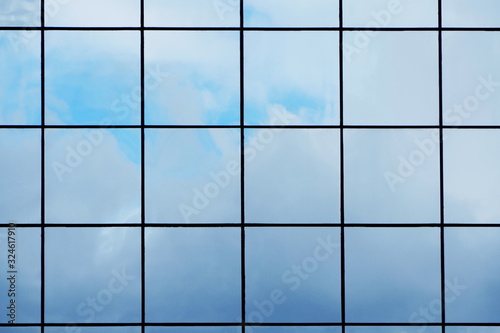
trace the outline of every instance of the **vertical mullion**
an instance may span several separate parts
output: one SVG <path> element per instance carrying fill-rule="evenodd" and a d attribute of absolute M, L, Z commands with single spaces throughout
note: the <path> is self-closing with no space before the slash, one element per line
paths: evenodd
<path fill-rule="evenodd" d="M 241 234 L 240 238 L 241 246 L 240 251 L 241 259 L 241 328 L 241 332 L 245 333 L 246 327 L 246 292 L 245 269 L 245 169 L 244 146 L 245 133 L 244 116 L 244 37 L 244 0 L 240 0 L 240 7 L 239 12 L 240 18 L 239 25 L 240 58 L 239 56 L 240 66 L 240 135 L 240 164 L 241 170 L 240 177 L 240 210 Z"/>
<path fill-rule="evenodd" d="M 45 39 L 45 0 L 40 0 L 40 22 L 41 28 L 40 32 L 41 44 L 41 89 L 41 106 L 40 110 L 41 114 L 41 126 L 40 130 L 41 140 L 41 204 L 41 211 L 41 224 L 40 228 L 41 234 L 41 251 L 40 255 L 41 257 L 40 286 L 41 290 L 40 299 L 40 317 L 41 333 L 44 333 L 45 325 Z"/>
<path fill-rule="evenodd" d="M 140 34 L 141 52 L 140 56 L 141 68 L 141 332 L 145 333 L 146 312 L 145 301 L 146 303 L 145 294 L 145 249 L 145 183 L 145 113 L 145 70 L 144 47 L 145 38 L 144 37 L 144 0 L 140 0 L 140 15 L 141 27 Z"/>
<path fill-rule="evenodd" d="M 340 268 L 341 296 L 341 313 L 342 333 L 345 333 L 346 326 L 345 313 L 345 224 L 344 193 L 344 137 L 343 104 L 343 0 L 339 0 L 339 127 L 339 132 L 340 138 L 339 147 L 340 169 L 340 221 L 341 225 L 340 230 Z"/>
<path fill-rule="evenodd" d="M 445 324 L 446 321 L 445 296 L 446 287 L 445 282 L 445 262 L 444 239 L 445 228 L 444 227 L 444 187 L 443 146 L 444 148 L 443 139 L 444 139 L 443 132 L 443 86 L 442 51 L 442 1 L 438 0 L 438 65 L 439 109 L 439 137 L 440 147 L 439 151 L 440 193 L 440 266 L 440 274 L 441 278 L 440 282 L 441 292 L 441 323 L 442 333 L 445 333 L 446 329 Z"/>

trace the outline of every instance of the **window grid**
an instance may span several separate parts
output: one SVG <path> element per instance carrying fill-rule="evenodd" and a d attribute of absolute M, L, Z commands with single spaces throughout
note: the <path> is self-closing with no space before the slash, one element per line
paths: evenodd
<path fill-rule="evenodd" d="M 41 314 L 40 323 L 17 323 L 14 327 L 40 327 L 42 333 L 45 327 L 65 327 L 70 323 L 49 323 L 45 321 L 45 229 L 50 228 L 71 228 L 124 227 L 141 229 L 141 323 L 76 323 L 82 327 L 140 327 L 143 333 L 147 327 L 169 327 L 178 326 L 199 327 L 203 326 L 212 327 L 241 327 L 243 333 L 246 327 L 259 326 L 324 326 L 341 327 L 343 333 L 347 327 L 356 326 L 419 326 L 421 324 L 403 323 L 367 323 L 347 322 L 345 316 L 346 309 L 345 300 L 345 229 L 350 228 L 408 228 L 423 227 L 440 228 L 441 322 L 427 323 L 426 326 L 441 327 L 443 333 L 447 327 L 462 326 L 500 326 L 500 323 L 446 323 L 445 280 L 445 261 L 444 232 L 447 227 L 500 227 L 500 223 L 445 223 L 444 210 L 444 184 L 443 133 L 444 129 L 454 129 L 458 127 L 443 124 L 443 60 L 442 31 L 500 31 L 500 28 L 452 27 L 442 27 L 441 0 L 438 0 L 438 27 L 377 28 L 343 27 L 343 1 L 339 1 L 339 27 L 318 28 L 294 27 L 266 28 L 244 27 L 243 18 L 244 0 L 240 0 L 240 27 L 145 27 L 144 18 L 144 0 L 141 0 L 141 27 L 45 27 L 44 15 L 41 15 L 41 27 L 1 27 L 0 31 L 7 30 L 32 30 L 41 32 L 41 125 L 0 125 L 0 129 L 41 129 L 41 223 L 18 224 L 17 228 L 41 228 Z M 287 129 L 339 129 L 340 141 L 340 223 L 250 223 L 245 221 L 245 174 L 244 151 L 245 129 L 276 128 L 271 125 L 246 125 L 244 119 L 245 114 L 244 105 L 244 37 L 246 31 L 339 31 L 339 61 L 340 119 L 339 125 L 284 125 L 279 127 Z M 329 323 L 256 323 L 246 322 L 245 285 L 245 229 L 256 227 L 336 227 L 340 228 L 341 252 L 340 256 L 341 278 L 341 321 Z M 145 228 L 185 228 L 211 227 L 215 228 L 236 227 L 241 228 L 241 322 L 228 323 L 224 322 L 190 323 L 154 323 L 146 321 L 145 280 Z M 45 31 L 57 31 L 59 30 L 98 31 L 110 30 L 141 31 L 141 125 L 116 125 L 103 127 L 99 125 L 46 125 L 45 117 Z M 141 223 L 94 223 L 90 224 L 78 223 L 45 223 L 45 129 L 87 129 L 94 128 L 141 129 Z M 205 129 L 220 128 L 240 129 L 240 150 L 241 166 L 240 189 L 241 200 L 240 205 L 241 219 L 240 223 L 147 223 L 145 213 L 145 130 L 155 128 Z M 374 31 L 438 31 L 439 70 L 439 125 L 345 125 L 343 119 L 344 102 L 343 87 L 343 40 L 344 32 L 361 30 Z M 439 129 L 440 221 L 435 223 L 378 223 L 346 223 L 344 213 L 344 129 Z M 239 31 L 240 57 L 240 125 L 145 125 L 145 72 L 144 35 L 146 31 L 163 31 L 161 30 L 200 31 Z M 500 129 L 500 125 L 461 125 L 459 129 L 474 129 L 479 130 Z M 12 325 L 0 323 L 0 327 L 11 327 Z M 0 227 L 8 227 L 9 223 L 1 223 Z M 41 8 L 45 7 L 45 1 L 41 0 Z"/>

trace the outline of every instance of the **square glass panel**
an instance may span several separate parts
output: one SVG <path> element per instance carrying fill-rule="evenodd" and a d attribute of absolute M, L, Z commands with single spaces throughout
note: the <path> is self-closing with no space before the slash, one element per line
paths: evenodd
<path fill-rule="evenodd" d="M 500 273 L 500 265 L 497 259 L 500 248 L 499 242 L 500 228 L 454 228 L 448 227 L 445 231 L 445 253 L 446 259 L 445 264 L 447 284 L 446 305 L 446 318 L 448 322 L 496 323 L 500 321 L 500 315 L 497 311 L 500 297 L 500 283 L 498 277 Z"/>
<path fill-rule="evenodd" d="M 240 69 L 239 60 L 239 33 L 230 31 L 156 31 L 146 33 L 145 50 L 146 82 L 145 80 L 146 110 L 145 120 L 147 124 L 202 125 L 234 125 L 240 123 L 239 74 Z"/>
<path fill-rule="evenodd" d="M 352 322 L 411 322 L 420 323 L 420 308 L 429 309 L 431 319 L 429 321 L 440 322 L 441 316 L 440 303 L 440 242 L 439 228 L 349 228 L 345 232 L 345 256 L 346 320 Z"/>
<path fill-rule="evenodd" d="M 287 125 L 314 125 L 339 124 L 339 59 L 339 42 L 338 33 L 334 31 L 250 31 L 245 33 L 245 123 L 252 125 L 272 124 L 272 110 L 277 108 L 285 110 L 293 115 L 289 120 Z"/>
<path fill-rule="evenodd" d="M 241 229 L 237 228 L 147 228 L 146 233 L 146 320 L 150 322 L 239 322 L 241 315 L 241 248 L 240 241 Z"/>
<path fill-rule="evenodd" d="M 233 129 L 152 129 L 146 131 L 146 164 L 145 168 L 146 176 L 146 218 L 148 222 L 180 223 L 201 222 L 226 223 L 237 223 L 241 220 L 240 203 L 240 136 L 238 131 Z"/>
<path fill-rule="evenodd" d="M 0 27 L 11 26 L 17 27 L 40 26 L 40 0 L 2 0 L 0 4 Z"/>
<path fill-rule="evenodd" d="M 98 128 L 96 129 L 47 129 L 45 133 L 45 187 L 46 221 L 56 223 L 115 223 L 140 222 L 141 210 L 141 158 L 140 129 L 110 129 L 106 130 Z"/>
<path fill-rule="evenodd" d="M 47 31 L 45 35 L 46 56 L 45 61 L 45 94 L 46 102 L 45 109 L 46 123 L 54 125 L 121 125 L 140 124 L 140 93 L 141 89 L 140 70 L 140 36 L 138 31 Z"/>
<path fill-rule="evenodd" d="M 41 98 L 40 33 L 35 31 L 11 30 L 13 31 L 0 31 L 0 74 L 0 116 L 0 125 L 36 125 L 40 124 L 41 116 Z"/>
<path fill-rule="evenodd" d="M 141 322 L 141 247 L 140 228 L 117 228 L 48 228 L 45 232 L 45 316 L 46 322 L 63 323 L 110 323 Z"/>
<path fill-rule="evenodd" d="M 420 0 L 416 1 L 412 0 L 344 0 L 343 8 L 344 20 L 344 26 L 351 27 L 366 27 L 375 28 L 398 27 L 437 27 L 438 21 L 438 0 Z"/>
<path fill-rule="evenodd" d="M 436 32 L 409 31 L 349 31 L 344 33 L 343 53 L 344 57 L 344 120 L 345 124 L 360 125 L 435 125 L 439 124 L 438 71 L 438 36 Z"/>
<path fill-rule="evenodd" d="M 270 1 L 252 0 L 244 0 L 244 18 L 245 26 L 250 27 L 337 27 L 339 16 L 339 0 L 274 0 Z"/>
<path fill-rule="evenodd" d="M 203 0 L 144 0 L 145 4 L 145 22 L 146 26 L 157 27 L 240 27 L 240 0 L 215 0 L 211 1 Z"/>
<path fill-rule="evenodd" d="M 268 128 L 245 131 L 245 206 L 246 222 L 289 223 L 311 223 L 318 222 L 332 223 L 339 222 L 340 190 L 339 181 L 339 130 L 307 129 L 288 129 Z"/>
<path fill-rule="evenodd" d="M 45 1 L 45 26 L 71 27 L 136 27 L 140 26 L 140 4 L 141 0 L 55 0 L 51 1 Z"/>
<path fill-rule="evenodd" d="M 16 223 L 39 223 L 41 216 L 40 206 L 41 202 L 41 137 L 40 130 L 36 129 L 0 129 L 0 190 L 0 222 L 5 223 L 12 219 Z"/>
<path fill-rule="evenodd" d="M 440 215 L 439 206 L 440 199 L 439 164 L 439 130 L 375 129 L 348 129 L 344 131 L 345 172 L 345 222 L 388 223 L 434 223 L 439 222 Z"/>
<path fill-rule="evenodd" d="M 472 1 L 468 0 L 442 0 L 443 26 L 448 27 L 500 27 L 500 17 L 498 14 L 500 11 L 500 3 L 496 0 L 476 0 Z"/>
<path fill-rule="evenodd" d="M 6 227 L 0 228 L 0 242 L 2 254 L 0 261 L 2 269 L 2 278 L 0 281 L 0 287 L 2 291 L 0 295 L 0 302 L 2 305 L 2 315 L 0 321 L 2 323 L 16 324 L 23 323 L 35 323 L 40 322 L 41 282 L 41 256 L 40 229 L 29 228 Z M 4 332 L 4 326 L 0 329 Z"/>
<path fill-rule="evenodd" d="M 444 109 L 443 120 L 444 124 L 456 126 L 465 125 L 500 125 L 500 116 L 498 109 L 500 102 L 500 32 L 468 31 L 443 32 L 443 97 Z"/>
<path fill-rule="evenodd" d="M 500 160 L 499 156 L 500 150 L 498 143 L 500 139 L 500 130 L 463 130 L 453 129 L 444 131 L 444 190 L 445 200 L 444 204 L 445 216 L 445 222 L 466 223 L 500 223 L 500 190 L 498 186 L 500 182 Z"/>
<path fill-rule="evenodd" d="M 246 275 L 246 321 L 259 324 L 276 322 L 281 323 L 337 322 L 341 320 L 340 313 L 340 237 L 338 228 L 277 228 L 247 228 L 245 233 L 246 237 L 246 257 L 245 261 Z"/>

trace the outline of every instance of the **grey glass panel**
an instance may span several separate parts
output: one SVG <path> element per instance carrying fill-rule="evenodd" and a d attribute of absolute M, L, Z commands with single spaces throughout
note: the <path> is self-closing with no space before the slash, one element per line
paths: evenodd
<path fill-rule="evenodd" d="M 140 25 L 140 0 L 56 0 L 54 1 L 46 1 L 45 10 L 45 22 L 46 26 L 90 27 L 136 27 Z"/>
<path fill-rule="evenodd" d="M 2 279 L 0 279 L 0 287 L 2 291 L 0 295 L 0 302 L 2 306 L 2 314 L 0 322 L 16 324 L 23 323 L 36 323 L 40 321 L 41 284 L 40 275 L 41 277 L 40 229 L 24 228 L 0 228 L 0 248 L 2 253 L 0 261 L 2 269 Z M 0 331 L 4 332 L 3 326 Z"/>
<path fill-rule="evenodd" d="M 500 316 L 497 310 L 500 297 L 500 283 L 498 277 L 500 273 L 500 266 L 497 259 L 500 248 L 498 240 L 500 236 L 500 228 L 446 228 L 445 233 L 446 276 L 449 281 L 446 302 L 446 317 L 448 322 L 468 322 L 487 323 L 500 322 Z"/>
<path fill-rule="evenodd" d="M 440 322 L 441 318 L 440 303 L 440 259 L 439 228 L 348 228 L 345 232 L 345 249 L 346 312 L 346 320 L 352 322 L 398 322 L 419 323 Z M 427 309 L 430 317 L 424 322 L 420 313 L 420 309 Z"/>
<path fill-rule="evenodd" d="M 146 130 L 146 219 L 151 222 L 172 222 L 176 223 L 203 222 L 239 222 L 241 218 L 240 207 L 240 138 L 238 130 L 228 129 L 185 129 L 181 130 L 173 129 Z"/>
<path fill-rule="evenodd" d="M 276 223 L 287 222 L 291 223 L 326 222 L 339 222 L 339 135 L 338 130 L 303 129 L 260 129 L 245 131 L 245 138 L 247 142 L 245 148 L 245 210 L 247 222 L 271 222 Z"/>
<path fill-rule="evenodd" d="M 239 322 L 241 315 L 241 303 L 240 228 L 148 228 L 146 235 L 146 320 L 152 322 Z"/>
<path fill-rule="evenodd" d="M 445 124 L 457 126 L 464 125 L 500 125 L 500 115 L 497 110 L 500 103 L 500 32 L 461 32 L 455 31 L 443 33 L 443 97 L 444 109 L 443 120 Z"/>
<path fill-rule="evenodd" d="M 0 222 L 6 223 L 12 220 L 18 223 L 40 222 L 41 184 L 41 137 L 40 130 L 32 129 L 0 129 L 0 189 Z"/>
<path fill-rule="evenodd" d="M 216 0 L 212 1 L 202 0 L 145 0 L 145 22 L 146 26 L 163 27 L 239 27 L 240 23 L 239 15 L 240 11 L 240 0 Z"/>
<path fill-rule="evenodd" d="M 46 229 L 45 242 L 45 318 L 46 322 L 109 323 L 137 322 L 141 320 L 141 301 L 140 228 L 50 228 Z"/>
<path fill-rule="evenodd" d="M 140 124 L 140 34 L 136 31 L 47 31 L 45 35 L 45 94 L 46 102 L 45 109 L 46 123 L 58 125 L 62 124 L 71 125 L 119 125 Z"/>
<path fill-rule="evenodd" d="M 410 130 L 402 129 L 394 130 L 379 129 L 375 130 L 344 130 L 345 164 L 345 222 L 384 222 L 389 223 L 421 222 L 439 223 L 439 132 L 435 130 Z"/>
<path fill-rule="evenodd" d="M 343 12 L 344 16 L 344 26 L 381 28 L 390 27 L 437 27 L 438 21 L 438 0 L 421 0 L 417 1 L 411 0 L 349 0 L 344 2 Z"/>
<path fill-rule="evenodd" d="M 245 26 L 250 27 L 334 27 L 338 26 L 338 13 L 339 5 L 338 0 L 275 0 L 271 1 L 249 0 L 244 0 L 244 18 Z"/>
<path fill-rule="evenodd" d="M 500 3 L 495 0 L 476 0 L 472 1 L 468 0 L 442 0 L 443 22 L 443 26 L 454 27 L 500 27 L 500 17 L 498 13 L 500 10 Z"/>
<path fill-rule="evenodd" d="M 255 323 L 286 322 L 335 322 L 340 321 L 340 253 L 339 228 L 285 228 L 246 228 L 246 309 L 247 321 Z"/>
<path fill-rule="evenodd" d="M 113 129 L 105 130 L 99 129 L 60 129 L 46 130 L 45 135 L 46 152 L 45 163 L 45 176 L 46 222 L 71 223 L 76 222 L 85 223 L 100 222 L 104 223 L 125 222 L 139 222 L 141 213 L 140 172 L 140 131 L 135 129 Z"/>
<path fill-rule="evenodd" d="M 230 31 L 158 31 L 146 33 L 145 49 L 146 73 L 145 81 L 146 109 L 145 120 L 147 124 L 216 125 L 230 125 L 239 124 L 240 105 L 239 96 L 240 89 L 239 84 L 239 33 Z"/>
<path fill-rule="evenodd" d="M 303 31 L 299 32 L 283 31 L 251 31 L 245 33 L 245 122 L 249 124 L 268 124 L 275 125 L 273 118 L 275 112 L 287 112 L 286 125 L 304 124 L 308 125 L 339 124 L 339 107 L 338 68 L 339 64 L 338 33 L 333 31 Z"/>
<path fill-rule="evenodd" d="M 362 31 L 351 31 L 344 33 L 343 53 L 344 57 L 344 120 L 346 124 L 363 125 L 421 125 L 438 124 L 439 117 L 438 78 L 438 36 L 436 32 Z"/>
<path fill-rule="evenodd" d="M 500 191 L 498 187 L 500 180 L 500 175 L 498 171 L 500 167 L 499 151 L 500 130 L 445 130 L 444 155 L 444 181 L 445 203 L 445 222 L 488 223 L 500 223 L 500 208 L 498 204 L 500 197 Z"/>

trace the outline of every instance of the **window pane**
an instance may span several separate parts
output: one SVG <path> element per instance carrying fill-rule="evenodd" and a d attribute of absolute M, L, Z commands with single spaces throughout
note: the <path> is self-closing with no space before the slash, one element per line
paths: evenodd
<path fill-rule="evenodd" d="M 68 1 L 59 0 L 55 1 L 45 1 L 45 22 L 46 26 L 91 27 L 136 27 L 140 25 L 140 0 L 74 0 Z"/>
<path fill-rule="evenodd" d="M 476 0 L 472 1 L 468 0 L 442 0 L 443 16 L 443 26 L 460 27 L 500 27 L 500 16 L 497 15 L 500 10 L 500 3 L 495 0 Z"/>
<path fill-rule="evenodd" d="M 339 232 L 338 228 L 282 228 L 251 228 L 246 230 L 246 313 L 248 322 L 263 323 L 281 322 L 285 323 L 318 322 L 340 322 L 340 255 Z"/>
<path fill-rule="evenodd" d="M 438 22 L 438 0 L 421 0 L 417 1 L 409 0 L 349 0 L 343 2 L 344 25 L 352 27 L 371 27 L 375 28 L 398 27 L 436 27 Z"/>
<path fill-rule="evenodd" d="M 339 5 L 338 0 L 275 0 L 271 1 L 249 0 L 245 0 L 244 15 L 245 26 L 250 27 L 332 27 L 338 26 L 338 13 Z"/>
<path fill-rule="evenodd" d="M 420 308 L 428 309 L 430 319 L 426 321 L 440 322 L 441 317 L 440 304 L 440 260 L 439 229 L 421 228 L 379 228 L 375 229 L 365 228 L 350 228 L 345 231 L 345 246 L 346 315 L 346 320 L 352 322 L 407 322 L 422 323 L 422 315 L 418 313 Z"/>
<path fill-rule="evenodd" d="M 146 26 L 159 27 L 238 27 L 240 23 L 239 15 L 240 11 L 239 5 L 241 0 L 217 0 L 213 1 L 201 0 L 145 0 L 145 20 Z"/>
<path fill-rule="evenodd" d="M 240 237 L 241 229 L 235 228 L 148 228 L 146 242 L 146 306 L 147 310 L 146 320 L 152 322 L 239 322 L 241 314 Z"/>
<path fill-rule="evenodd" d="M 438 124 L 439 111 L 438 86 L 438 41 L 436 32 L 411 32 L 377 31 L 375 36 L 370 36 L 369 32 L 361 31 L 344 32 L 344 43 L 343 47 L 344 61 L 344 120 L 346 124 L 361 125 L 423 125 Z"/>
<path fill-rule="evenodd" d="M 499 65 L 500 51 L 500 32 L 463 32 L 446 32 L 443 36 L 443 74 L 444 124 L 457 126 L 464 125 L 500 125 L 500 115 L 497 110 L 500 102 L 500 69 Z M 457 54 L 462 55 L 457 58 Z"/>
<path fill-rule="evenodd" d="M 75 222 L 88 223 L 140 222 L 141 211 L 140 150 L 140 133 L 138 129 L 107 129 L 60 129 L 46 130 L 45 187 L 46 221 L 57 223 L 71 223 Z"/>
<path fill-rule="evenodd" d="M 0 31 L 0 71 L 2 74 L 0 77 L 0 125 L 35 125 L 40 124 L 41 114 L 41 108 L 40 45 L 40 32 L 30 31 L 14 30 L 12 31 Z"/>
<path fill-rule="evenodd" d="M 40 222 L 41 184 L 41 153 L 40 130 L 36 129 L 0 129 L 0 187 L 2 190 L 0 193 L 0 221 L 6 222 L 10 220 L 16 221 L 16 223 L 27 223 Z"/>
<path fill-rule="evenodd" d="M 36 26 L 40 26 L 40 0 L 3 0 L 0 4 L 0 27 L 11 26 L 21 27 Z"/>
<path fill-rule="evenodd" d="M 117 125 L 140 124 L 140 46 L 139 33 L 135 31 L 49 31 L 45 34 L 46 46 L 46 85 L 45 95 L 46 101 L 45 112 L 47 124 L 64 125 Z"/>
<path fill-rule="evenodd" d="M 408 130 L 404 129 L 388 130 L 383 129 L 359 130 L 344 130 L 345 164 L 345 222 L 392 223 L 414 222 L 419 223 L 438 223 L 440 216 L 439 211 L 439 132 L 435 130 Z"/>
<path fill-rule="evenodd" d="M 277 31 L 270 32 L 252 31 L 245 33 L 245 122 L 249 124 L 272 124 L 272 110 L 276 108 L 283 109 L 292 114 L 287 125 L 305 124 L 310 125 L 338 124 L 339 120 L 338 55 L 338 33 L 331 31 L 326 32 L 310 31 L 305 32 Z"/>
<path fill-rule="evenodd" d="M 14 324 L 25 323 L 35 323 L 40 322 L 41 282 L 41 258 L 40 229 L 30 228 L 17 228 L 0 228 L 0 242 L 2 253 L 1 259 L 2 275 L 0 282 L 0 287 L 2 291 L 0 295 L 0 301 L 2 305 L 2 310 L 1 323 L 8 323 L 14 319 Z M 4 332 L 4 326 L 0 329 Z M 27 333 L 30 331 L 22 332 L 18 333 Z"/>
<path fill-rule="evenodd" d="M 445 231 L 446 276 L 449 281 L 447 293 L 446 317 L 449 322 L 493 323 L 500 321 L 500 316 L 497 310 L 500 297 L 500 290 L 498 282 L 498 277 L 500 273 L 500 265 L 497 259 L 497 255 L 500 250 L 498 239 L 500 235 L 500 228 L 453 228 L 449 227 Z"/>
<path fill-rule="evenodd" d="M 141 307 L 140 228 L 120 228 L 46 228 L 45 243 L 45 303 L 46 307 L 45 320 L 49 322 L 108 323 L 141 322 Z"/>
<path fill-rule="evenodd" d="M 146 47 L 145 52 L 147 73 L 146 74 L 146 123 L 150 124 L 213 125 L 230 125 L 239 124 L 240 107 L 239 94 L 239 36 L 237 32 L 187 31 L 157 31 L 146 34 Z"/>
<path fill-rule="evenodd" d="M 187 223 L 192 222 L 237 223 L 241 220 L 240 205 L 240 139 L 238 131 L 231 129 L 213 129 L 209 130 L 201 129 L 162 129 L 158 130 L 146 130 L 146 217 L 149 222 L 160 222 Z"/>
<path fill-rule="evenodd" d="M 498 204 L 500 197 L 500 191 L 497 185 L 500 181 L 499 168 L 500 168 L 499 149 L 500 132 L 496 130 L 459 130 L 455 129 L 445 131 L 444 154 L 444 180 L 445 202 L 445 216 L 446 222 L 485 223 L 500 223 L 500 208 Z"/>
<path fill-rule="evenodd" d="M 245 134 L 246 139 L 245 156 L 245 201 L 246 222 L 289 223 L 303 223 L 326 222 L 334 223 L 339 221 L 339 134 L 337 130 L 301 129 L 270 129 L 247 130 Z"/>

